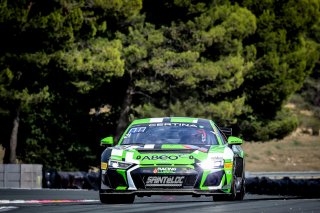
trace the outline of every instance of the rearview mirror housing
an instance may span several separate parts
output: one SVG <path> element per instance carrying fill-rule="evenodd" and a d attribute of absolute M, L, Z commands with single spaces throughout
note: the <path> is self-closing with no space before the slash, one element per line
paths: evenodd
<path fill-rule="evenodd" d="M 114 140 L 112 136 L 104 138 L 100 141 L 100 145 L 106 147 L 113 146 L 114 142 Z"/>
<path fill-rule="evenodd" d="M 243 140 L 237 137 L 231 136 L 229 137 L 228 138 L 228 144 L 233 145 L 239 145 L 243 144 Z"/>

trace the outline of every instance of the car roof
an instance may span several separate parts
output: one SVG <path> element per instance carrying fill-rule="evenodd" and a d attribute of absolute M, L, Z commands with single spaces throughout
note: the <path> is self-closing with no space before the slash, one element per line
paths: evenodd
<path fill-rule="evenodd" d="M 134 120 L 131 124 L 132 125 L 142 124 L 149 123 L 188 123 L 193 123 L 201 125 L 207 127 L 211 127 L 210 120 L 201 118 L 187 117 L 159 117 L 157 118 L 147 118 Z M 213 122 L 212 120 L 211 122 Z"/>

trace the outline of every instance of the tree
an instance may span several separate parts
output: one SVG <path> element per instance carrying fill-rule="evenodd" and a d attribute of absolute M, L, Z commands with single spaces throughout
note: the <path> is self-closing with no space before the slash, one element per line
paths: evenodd
<path fill-rule="evenodd" d="M 194 5 L 188 5 L 184 9 L 187 22 L 180 21 L 169 23 L 165 22 L 166 26 L 157 29 L 155 25 L 143 22 L 130 28 L 128 34 L 118 34 L 124 45 L 123 54 L 126 61 L 124 80 L 123 85 L 127 85 L 117 131 L 118 135 L 133 117 L 176 116 L 197 116 L 213 118 L 227 124 L 235 123 L 237 115 L 243 114 L 246 110 L 244 93 L 239 90 L 243 82 L 245 74 L 252 65 L 250 61 L 245 59 L 243 52 L 242 40 L 255 31 L 255 17 L 246 9 L 226 4 L 202 9 L 188 16 Z M 153 14 L 151 20 L 161 20 Z M 146 7 L 146 20 L 149 20 L 148 12 Z M 224 110 L 229 110 L 226 114 Z"/>
<path fill-rule="evenodd" d="M 128 9 L 118 8 L 118 3 L 110 4 L 108 8 L 103 7 L 103 1 L 90 1 L 90 7 L 83 1 L 76 2 L 70 1 L 22 1 L 14 2 L 5 0 L 0 2 L 0 11 L 2 15 L 0 19 L 1 41 L 0 59 L 1 81 L 1 108 L 14 114 L 14 127 L 12 131 L 12 140 L 11 162 L 15 161 L 15 150 L 18 127 L 22 111 L 24 118 L 24 132 L 29 131 L 24 138 L 19 139 L 26 142 L 20 145 L 24 148 L 21 157 L 31 162 L 38 160 L 44 161 L 38 154 L 47 149 L 47 145 L 57 137 L 60 137 L 58 141 L 68 144 L 64 149 L 62 144 L 55 144 L 55 152 L 49 155 L 57 155 L 72 147 L 84 147 L 83 150 L 88 150 L 83 143 L 77 143 L 79 138 L 74 138 L 66 142 L 73 130 L 66 125 L 61 125 L 71 119 L 73 123 L 86 112 L 87 118 L 90 107 L 94 107 L 94 102 L 89 108 L 88 103 L 83 109 L 76 104 L 81 103 L 85 94 L 90 98 L 90 90 L 109 79 L 114 75 L 122 75 L 123 69 L 123 62 L 118 51 L 121 47 L 120 41 L 109 41 L 98 37 L 106 34 L 107 21 L 113 17 L 124 24 L 129 16 L 127 12 L 130 8 L 130 14 L 135 15 L 140 6 L 138 1 L 130 1 L 126 6 L 132 5 Z M 61 116 L 58 106 L 63 110 L 68 106 L 71 112 L 77 111 L 77 116 Z M 58 127 L 69 136 L 62 137 L 48 133 L 46 128 L 51 129 L 51 127 L 59 132 Z M 36 152 L 28 147 L 38 147 L 43 150 Z M 51 125 L 40 125 L 46 122 L 52 122 Z M 77 129 L 81 124 L 72 126 Z M 46 156 L 52 149 L 47 152 L 43 152 Z M 37 112 L 31 111 L 37 108 Z M 55 104 L 58 102 L 65 105 Z M 27 149 L 31 153 L 26 153 Z"/>
<path fill-rule="evenodd" d="M 246 82 L 248 90 L 249 104 L 253 107 L 254 111 L 265 117 L 274 116 L 281 108 L 283 104 L 293 92 L 297 91 L 301 87 L 304 80 L 310 73 L 313 68 L 318 57 L 315 43 L 305 36 L 309 29 L 319 17 L 319 1 L 289 1 L 279 4 L 272 1 L 268 1 L 269 4 L 263 1 L 254 4 L 250 1 L 244 1 L 245 5 L 249 6 L 258 17 L 258 25 L 257 34 L 250 39 L 256 42 L 258 56 L 255 66 L 248 76 Z M 303 8 L 300 14 L 296 12 Z"/>
<path fill-rule="evenodd" d="M 243 1 L 234 1 L 247 8 L 254 13 L 257 18 L 257 28 L 256 33 L 251 35 L 245 40 L 245 44 L 256 47 L 255 64 L 245 77 L 244 88 L 247 95 L 247 103 L 253 111 L 242 118 L 245 122 L 240 124 L 240 128 L 243 133 L 248 131 L 244 128 L 262 129 L 273 122 L 289 122 L 288 119 L 279 120 L 279 113 L 283 114 L 283 106 L 292 94 L 301 88 L 305 79 L 312 71 L 319 57 L 316 41 L 308 36 L 310 30 L 319 20 L 319 1 L 297 1 L 293 0 L 283 1 L 258 1 L 245 0 Z M 287 128 L 287 134 L 297 127 L 297 123 L 294 117 L 290 123 L 291 128 Z M 251 134 L 246 134 L 247 139 L 269 139 L 269 137 L 261 137 Z M 276 137 L 282 137 L 286 134 L 280 134 Z M 275 125 L 281 129 L 283 125 Z M 251 123 L 252 127 L 247 126 Z M 254 121 L 258 121 L 259 125 Z"/>

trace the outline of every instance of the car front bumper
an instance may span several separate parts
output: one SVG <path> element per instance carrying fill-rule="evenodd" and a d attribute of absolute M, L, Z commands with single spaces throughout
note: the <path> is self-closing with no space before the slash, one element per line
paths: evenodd
<path fill-rule="evenodd" d="M 230 192 L 231 184 L 231 176 L 226 173 L 225 169 L 220 169 L 204 170 L 199 167 L 189 168 L 191 167 L 183 167 L 175 168 L 174 172 L 168 173 L 159 173 L 154 169 L 159 169 L 159 167 L 140 167 L 138 164 L 126 170 L 120 169 L 113 169 L 101 170 L 101 182 L 100 193 L 134 194 L 144 196 L 161 194 L 184 195 L 203 195 L 226 194 Z M 177 184 L 170 184 L 173 183 L 177 183 L 177 180 L 183 180 Z M 162 180 L 168 180 L 166 182 Z"/>

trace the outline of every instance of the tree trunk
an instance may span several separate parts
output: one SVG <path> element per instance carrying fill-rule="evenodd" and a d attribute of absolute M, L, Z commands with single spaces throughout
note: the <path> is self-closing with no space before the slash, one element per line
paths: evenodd
<path fill-rule="evenodd" d="M 17 110 L 15 118 L 14 118 L 12 131 L 10 139 L 10 154 L 9 163 L 16 164 L 16 150 L 17 146 L 18 132 L 20 117 L 19 117 L 20 115 L 19 110 Z"/>
<path fill-rule="evenodd" d="M 117 144 L 118 142 L 119 138 L 120 140 L 121 135 L 127 126 L 129 121 L 129 117 L 130 107 L 132 103 L 132 97 L 134 93 L 134 90 L 131 84 L 130 84 L 127 89 L 126 92 L 121 109 L 120 115 L 119 117 L 117 126 L 116 131 L 116 135 L 115 140 Z"/>

